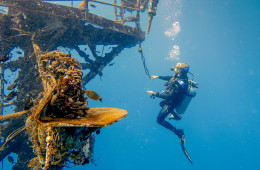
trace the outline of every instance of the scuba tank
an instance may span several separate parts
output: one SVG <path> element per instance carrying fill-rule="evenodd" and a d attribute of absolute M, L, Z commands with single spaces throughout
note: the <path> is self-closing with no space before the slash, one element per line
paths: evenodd
<path fill-rule="evenodd" d="M 188 83 L 188 87 L 186 92 L 182 101 L 175 109 L 176 112 L 180 114 L 184 114 L 184 113 L 186 110 L 192 98 L 195 97 L 196 93 L 196 89 L 198 88 L 198 83 L 194 81 L 189 80 Z"/>

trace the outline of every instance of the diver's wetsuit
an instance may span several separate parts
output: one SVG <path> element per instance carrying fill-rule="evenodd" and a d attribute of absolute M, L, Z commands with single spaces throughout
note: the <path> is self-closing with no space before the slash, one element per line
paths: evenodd
<path fill-rule="evenodd" d="M 161 93 L 156 92 L 155 96 L 163 99 L 160 104 L 160 105 L 162 108 L 159 113 L 157 117 L 157 123 L 172 131 L 177 135 L 180 137 L 181 137 L 181 135 L 175 127 L 165 120 L 166 117 L 172 112 L 174 112 L 174 110 L 178 104 L 180 104 L 187 89 L 188 83 L 188 77 L 186 76 L 182 77 L 178 77 L 176 73 L 174 76 L 159 76 L 159 78 L 163 80 L 167 80 L 167 81 L 165 85 L 167 86 L 165 90 Z"/>

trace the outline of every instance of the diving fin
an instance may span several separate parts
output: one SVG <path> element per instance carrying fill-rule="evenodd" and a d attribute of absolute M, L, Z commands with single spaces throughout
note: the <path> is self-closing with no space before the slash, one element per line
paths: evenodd
<path fill-rule="evenodd" d="M 169 120 L 174 119 L 175 119 L 174 115 L 172 113 L 169 119 Z"/>
<path fill-rule="evenodd" d="M 169 120 L 173 120 L 171 119 L 177 120 L 181 120 L 182 118 L 181 114 L 177 113 L 178 112 L 173 112 L 170 117 Z"/>
<path fill-rule="evenodd" d="M 193 163 L 190 156 L 186 150 L 184 146 L 185 142 L 185 137 L 183 134 L 182 137 L 180 139 L 182 149 L 186 157 L 187 157 L 191 164 L 193 164 Z"/>

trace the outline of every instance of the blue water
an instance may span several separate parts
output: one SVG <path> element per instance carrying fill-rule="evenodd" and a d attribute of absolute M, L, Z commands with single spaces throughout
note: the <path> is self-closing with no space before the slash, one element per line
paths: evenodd
<path fill-rule="evenodd" d="M 174 21 L 169 23 L 164 19 L 175 14 L 165 9 L 169 0 L 161 0 L 158 6 L 157 16 L 153 20 L 150 34 L 146 35 L 146 39 L 142 44 L 148 68 L 152 75 L 173 75 L 169 68 L 179 62 L 187 62 L 190 66 L 190 70 L 195 76 L 195 81 L 199 81 L 199 88 L 195 97 L 180 121 L 171 121 L 176 127 L 184 129 L 186 140 L 185 146 L 195 164 L 191 165 L 182 152 L 179 139 L 171 132 L 165 129 L 156 123 L 156 118 L 160 108 L 159 104 L 160 99 L 152 99 L 146 94 L 146 90 L 162 91 L 164 87 L 162 80 L 150 80 L 145 74 L 137 47 L 126 49 L 114 60 L 115 64 L 111 67 L 106 67 L 103 71 L 102 82 L 98 76 L 88 84 L 85 88 L 97 91 L 103 99 L 102 103 L 93 101 L 89 102 L 89 107 L 114 107 L 128 110 L 128 116 L 117 123 L 101 129 L 101 134 L 96 135 L 95 148 L 94 152 L 95 164 L 75 167 L 71 169 L 112 170 L 137 170 L 141 169 L 158 170 L 174 169 L 181 170 L 187 169 L 206 170 L 231 170 L 253 170 L 260 169 L 259 160 L 260 144 L 260 67 L 260 0 L 216 0 L 182 1 L 181 14 L 177 17 L 181 30 L 174 40 L 168 37 L 164 33 Z M 179 45 L 181 53 L 178 60 L 166 60 L 173 45 Z M 146 29 L 146 25 L 142 25 L 143 29 Z"/>
<path fill-rule="evenodd" d="M 178 20 L 182 30 L 173 41 L 163 34 L 168 28 L 164 18 L 171 14 L 167 13 L 160 7 L 165 6 L 166 1 L 159 3 L 157 15 L 153 21 L 151 31 L 142 46 L 151 75 L 173 75 L 169 68 L 180 61 L 186 62 L 191 66 L 190 71 L 195 74 L 195 80 L 199 82 L 199 88 L 196 95 L 180 122 L 172 121 L 178 128 L 183 128 L 186 136 L 186 147 L 192 158 L 194 165 L 189 163 L 182 151 L 177 137 L 156 123 L 156 118 L 160 108 L 158 104 L 160 100 L 149 98 L 145 91 L 149 89 L 158 91 L 163 90 L 163 80 L 149 80 L 145 74 L 137 51 L 137 47 L 125 50 L 117 57 L 115 66 L 105 68 L 102 82 L 97 78 L 90 83 L 89 87 L 99 92 L 105 98 L 101 106 L 118 107 L 128 110 L 128 116 L 123 120 L 107 128 L 103 128 L 100 135 L 96 137 L 95 150 L 95 155 L 97 166 L 90 165 L 88 169 L 99 170 L 107 169 L 114 170 L 150 169 L 148 170 L 169 169 L 230 170 L 259 169 L 260 166 L 258 162 L 260 149 L 259 145 L 260 139 L 260 70 L 259 66 L 260 62 L 260 2 L 256 0 L 244 1 L 240 0 L 218 1 L 199 0 L 201 1 L 183 1 L 182 12 Z M 174 44 L 179 44 L 181 53 L 178 61 L 166 60 L 170 49 Z"/>

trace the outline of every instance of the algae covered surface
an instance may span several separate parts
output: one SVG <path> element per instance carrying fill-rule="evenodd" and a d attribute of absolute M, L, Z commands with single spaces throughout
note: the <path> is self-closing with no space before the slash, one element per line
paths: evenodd
<path fill-rule="evenodd" d="M 230 170 L 259 169 L 258 161 L 260 124 L 259 65 L 259 32 L 260 28 L 259 15 L 260 4 L 258 1 L 226 0 L 221 1 L 215 0 L 188 1 L 180 0 L 160 0 L 156 13 L 152 20 L 149 34 L 145 35 L 139 32 L 132 32 L 140 38 L 124 33 L 133 31 L 127 28 L 119 33 L 111 29 L 110 21 L 103 22 L 104 26 L 91 25 L 92 20 L 80 22 L 74 18 L 77 14 L 68 19 L 25 14 L 13 10 L 9 13 L 12 17 L 7 17 L 5 12 L 1 11 L 0 24 L 1 44 L 5 43 L 4 55 L 12 54 L 11 58 L 2 63 L 7 84 L 1 79 L 4 85 L 3 100 L 13 90 L 17 92 L 10 101 L 4 103 L 1 131 L 1 145 L 9 138 L 0 157 L 3 162 L 3 169 L 17 168 L 17 162 L 21 168 L 23 161 L 29 160 L 25 167 L 46 168 L 50 167 L 67 169 L 116 170 L 148 169 L 152 170 L 163 169 Z M 192 166 L 181 151 L 179 138 L 156 123 L 156 119 L 160 110 L 159 99 L 150 99 L 145 92 L 149 89 L 160 91 L 164 90 L 163 81 L 149 79 L 145 72 L 137 41 L 141 41 L 142 50 L 147 68 L 151 75 L 172 76 L 173 72 L 169 69 L 179 62 L 185 62 L 190 65 L 190 70 L 194 75 L 194 80 L 199 82 L 197 93 L 180 121 L 169 120 L 174 126 L 184 129 L 186 141 L 185 146 L 193 161 Z M 89 121 L 84 120 L 93 108 L 103 108 L 113 117 L 115 112 L 105 108 L 116 108 L 124 115 L 127 110 L 127 116 L 116 123 L 100 129 L 100 125 L 94 123 L 99 118 L 101 124 L 107 125 L 100 116 L 100 109 Z M 114 7 L 102 7 L 93 1 L 89 3 L 89 11 L 115 20 Z M 47 55 L 53 53 L 62 55 L 74 68 L 67 66 Z M 83 90 L 93 90 L 102 98 L 102 102 L 89 99 Z M 128 24 L 137 13 L 129 12 L 130 18 L 123 17 L 122 22 L 134 28 L 136 23 Z M 146 31 L 150 15 L 140 13 L 146 21 L 140 23 L 140 29 Z M 42 53 L 42 63 L 33 53 L 38 50 L 32 46 L 32 39 Z M 24 106 L 34 100 L 33 106 L 24 112 Z M 117 8 L 117 20 L 121 19 L 122 10 Z M 73 1 L 73 6 L 77 9 L 82 1 Z M 69 79 L 74 81 L 76 89 L 67 84 Z M 15 119 L 6 116 L 12 113 L 17 113 Z M 16 84 L 13 89 L 7 90 L 8 85 Z M 119 24 L 113 27 L 118 30 L 123 29 Z M 70 6 L 70 1 L 66 2 L 55 1 Z M 25 27 L 31 23 L 38 23 L 33 27 Z M 66 91 L 62 92 L 61 89 L 71 89 L 71 93 Z M 85 125 L 80 127 L 81 119 Z M 40 65 L 44 68 L 40 74 Z M 81 87 L 76 82 L 81 81 Z M 108 122 L 115 122 L 110 118 Z M 110 26 L 103 29 L 106 24 Z M 95 125 L 89 128 L 89 124 Z M 33 117 L 34 112 L 37 116 Z"/>

